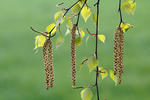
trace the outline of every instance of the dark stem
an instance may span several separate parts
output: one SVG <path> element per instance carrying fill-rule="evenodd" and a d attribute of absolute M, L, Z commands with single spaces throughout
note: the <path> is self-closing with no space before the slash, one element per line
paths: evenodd
<path fill-rule="evenodd" d="M 76 25 L 78 26 L 80 15 L 81 11 L 85 5 L 87 0 L 85 0 L 85 1 L 80 10 L 78 14 Z"/>
<path fill-rule="evenodd" d="M 96 4 L 97 6 L 97 15 L 96 28 L 96 43 L 95 54 L 97 60 L 98 58 L 98 28 L 99 24 L 98 26 L 99 20 L 99 6 L 100 0 L 98 0 Z M 98 75 L 99 77 L 98 65 L 96 68 L 96 81 L 95 85 L 96 85 L 97 96 L 97 100 L 101 100 L 99 99 L 99 95 L 98 82 Z"/>
<path fill-rule="evenodd" d="M 120 15 L 120 19 L 119 28 L 120 26 L 123 21 L 121 8 L 121 0 L 119 0 L 119 7 L 118 11 Z"/>

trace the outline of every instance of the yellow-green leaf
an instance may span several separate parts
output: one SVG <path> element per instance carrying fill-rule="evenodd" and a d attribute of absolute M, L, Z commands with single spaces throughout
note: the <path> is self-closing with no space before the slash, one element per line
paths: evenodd
<path fill-rule="evenodd" d="M 132 27 L 130 24 L 125 24 L 127 23 L 122 22 L 120 26 L 123 32 L 125 32 Z"/>
<path fill-rule="evenodd" d="M 85 5 L 81 11 L 81 14 L 85 22 L 86 22 L 89 17 L 90 17 L 91 13 L 91 9 L 87 6 Z"/>
<path fill-rule="evenodd" d="M 81 37 L 77 37 L 75 40 L 75 42 L 76 46 L 80 46 L 82 44 L 82 40 Z"/>
<path fill-rule="evenodd" d="M 93 15 L 93 20 L 96 24 L 97 20 L 97 14 L 95 12 Z"/>
<path fill-rule="evenodd" d="M 64 42 L 64 39 L 62 35 L 60 35 L 56 40 L 56 48 L 60 47 Z"/>
<path fill-rule="evenodd" d="M 81 8 L 79 3 L 75 4 L 72 8 L 73 13 L 76 14 L 80 11 Z"/>
<path fill-rule="evenodd" d="M 65 35 L 69 35 L 67 34 L 71 33 L 72 25 L 73 27 L 71 20 L 69 16 L 67 16 L 66 23 L 67 30 Z"/>
<path fill-rule="evenodd" d="M 103 35 L 98 35 L 98 39 L 104 43 L 105 41 L 105 36 Z"/>
<path fill-rule="evenodd" d="M 89 68 L 89 72 L 90 72 L 98 66 L 98 62 L 95 56 L 93 55 L 94 56 L 90 56 L 88 59 L 87 64 Z"/>
<path fill-rule="evenodd" d="M 72 24 L 71 20 L 69 16 L 68 15 L 66 20 L 67 22 L 67 26 L 71 29 L 72 28 Z"/>
<path fill-rule="evenodd" d="M 81 29 L 79 29 L 80 35 L 82 39 L 85 35 L 84 31 Z"/>
<path fill-rule="evenodd" d="M 44 43 L 46 39 L 45 36 L 41 35 L 39 35 L 35 37 L 35 48 L 33 49 L 37 49 L 39 47 L 43 47 Z"/>
<path fill-rule="evenodd" d="M 122 4 L 122 8 L 126 13 L 130 13 L 134 14 L 134 13 L 136 6 L 136 2 L 132 0 L 127 0 L 129 1 L 124 1 Z"/>
<path fill-rule="evenodd" d="M 53 31 L 51 33 L 53 35 L 56 32 L 56 25 L 53 23 L 53 24 L 51 24 L 46 28 L 46 32 L 50 32 L 53 29 Z M 54 27 L 55 27 L 55 28 Z M 54 29 L 53 28 L 54 28 Z"/>
<path fill-rule="evenodd" d="M 108 76 L 108 74 L 107 70 L 102 67 L 99 67 L 99 69 L 101 76 L 102 80 Z"/>
<path fill-rule="evenodd" d="M 64 22 L 65 17 L 63 18 L 64 13 L 61 11 L 57 12 L 54 17 L 54 18 L 56 22 L 56 24 L 61 24 Z M 56 26 L 57 26 L 58 25 L 56 25 Z"/>
<path fill-rule="evenodd" d="M 67 29 L 65 35 L 66 37 L 71 31 L 67 25 Z"/>
<path fill-rule="evenodd" d="M 117 80 L 118 82 L 117 78 L 117 77 L 118 76 L 114 75 L 114 71 L 111 70 L 109 71 L 110 77 L 115 83 L 116 86 L 117 84 Z"/>
<path fill-rule="evenodd" d="M 93 94 L 91 90 L 89 89 L 91 88 L 86 88 L 81 91 L 81 96 L 82 100 L 91 100 L 93 96 Z"/>

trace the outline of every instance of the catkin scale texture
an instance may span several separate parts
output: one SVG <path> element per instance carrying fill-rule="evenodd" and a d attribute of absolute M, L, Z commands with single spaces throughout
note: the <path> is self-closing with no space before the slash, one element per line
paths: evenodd
<path fill-rule="evenodd" d="M 76 24 L 74 24 L 72 29 L 71 32 L 71 56 L 72 70 L 72 85 L 75 86 L 76 80 L 76 51 L 75 42 L 76 32 L 76 28 L 77 28 Z"/>
<path fill-rule="evenodd" d="M 118 48 L 119 40 L 119 32 L 118 27 L 115 31 L 114 36 L 114 74 L 116 75 L 117 74 L 119 61 L 118 59 L 119 55 L 119 49 L 118 51 L 119 46 Z"/>
<path fill-rule="evenodd" d="M 123 62 L 124 47 L 124 35 L 122 29 L 119 27 L 117 27 L 114 34 L 114 74 L 116 75 L 118 72 L 118 81 L 120 85 L 121 81 L 121 76 L 123 72 L 123 65 L 124 67 Z"/>
<path fill-rule="evenodd" d="M 43 46 L 43 61 L 45 69 L 46 79 L 46 89 L 48 89 L 50 85 L 49 83 L 50 75 L 49 64 L 48 59 L 47 50 L 49 42 L 50 41 L 46 40 Z"/>
<path fill-rule="evenodd" d="M 53 48 L 51 40 L 49 40 L 49 44 L 48 53 L 49 62 L 50 66 L 49 64 L 50 70 L 50 86 L 52 89 L 54 82 L 54 77 L 53 64 L 53 53 L 52 48 L 53 50 L 52 46 Z"/>
<path fill-rule="evenodd" d="M 49 86 L 52 87 L 53 87 L 54 78 L 53 65 L 53 55 L 52 48 L 52 44 L 51 40 L 49 40 L 47 39 L 44 44 L 43 47 L 43 60 L 45 69 L 46 79 L 46 89 L 50 88 L 49 87 Z"/>
<path fill-rule="evenodd" d="M 122 79 L 121 78 L 122 72 L 123 74 L 123 70 L 124 64 L 123 66 L 123 61 L 124 47 L 124 37 L 122 29 L 119 35 L 120 40 L 119 43 L 119 49 L 120 47 L 119 51 L 120 49 L 119 53 L 120 51 L 119 60 L 119 76 L 118 81 L 120 85 Z"/>

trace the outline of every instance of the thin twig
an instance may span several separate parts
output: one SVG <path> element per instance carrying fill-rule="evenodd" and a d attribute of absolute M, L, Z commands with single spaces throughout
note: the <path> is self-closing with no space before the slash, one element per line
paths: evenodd
<path fill-rule="evenodd" d="M 98 0 L 96 4 L 97 4 L 97 16 L 96 29 L 96 46 L 95 51 L 96 59 L 98 59 L 98 28 L 99 14 L 99 6 L 100 0 Z M 95 82 L 97 94 L 97 100 L 101 100 L 99 98 L 99 93 L 98 84 L 98 80 L 99 74 L 98 65 L 96 68 L 96 82 Z"/>
<path fill-rule="evenodd" d="M 64 2 L 62 2 L 58 4 L 57 3 L 56 7 L 60 7 L 59 6 L 64 4 Z"/>
<path fill-rule="evenodd" d="M 73 89 L 77 89 L 84 88 L 91 88 L 95 87 L 95 83 L 94 85 L 84 86 L 72 86 Z"/>
<path fill-rule="evenodd" d="M 47 32 L 41 32 L 37 30 L 32 27 L 30 27 L 31 30 L 42 35 L 46 37 L 49 37 L 45 34 L 43 34 Z"/>
<path fill-rule="evenodd" d="M 120 26 L 123 21 L 121 8 L 121 0 L 119 0 L 119 7 L 118 11 L 120 15 L 120 19 L 119 28 Z"/>
<path fill-rule="evenodd" d="M 85 60 L 83 60 L 81 64 L 83 64 L 87 61 L 88 61 L 87 57 Z"/>
<path fill-rule="evenodd" d="M 85 1 L 80 10 L 78 13 L 78 15 L 76 25 L 78 26 L 80 15 L 81 11 L 85 5 L 87 1 L 88 0 L 85 0 Z"/>

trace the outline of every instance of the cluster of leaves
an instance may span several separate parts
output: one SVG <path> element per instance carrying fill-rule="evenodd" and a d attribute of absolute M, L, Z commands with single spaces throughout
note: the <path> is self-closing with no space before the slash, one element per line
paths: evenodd
<path fill-rule="evenodd" d="M 83 100 L 91 100 L 93 96 L 93 93 L 90 88 L 86 88 L 82 90 L 80 94 L 82 99 Z M 108 74 L 107 69 L 106 71 L 103 67 L 99 67 L 99 72 L 100 70 L 102 80 L 108 76 Z M 117 77 L 115 76 L 113 71 L 111 70 L 109 71 L 110 77 L 115 83 L 117 86 Z"/>
<path fill-rule="evenodd" d="M 55 42 L 56 42 L 56 48 L 62 45 L 64 41 L 64 36 L 65 36 L 69 35 L 71 32 L 72 27 L 73 25 L 72 21 L 75 16 L 77 16 L 77 15 L 79 12 L 81 10 L 81 14 L 85 22 L 87 22 L 88 19 L 91 15 L 92 11 L 90 7 L 86 4 L 83 8 L 82 11 L 81 8 L 83 4 L 84 0 L 80 0 L 79 2 L 72 7 L 72 13 L 70 15 L 66 16 L 64 16 L 64 14 L 63 10 L 59 11 L 54 15 L 55 23 L 53 23 L 47 26 L 46 31 L 47 32 L 44 32 L 48 37 L 49 35 L 45 33 L 49 33 L 52 29 L 51 35 L 54 35 L 58 30 L 59 32 L 60 33 L 58 38 L 57 38 Z M 83 38 L 85 37 L 85 33 L 81 28 L 77 28 L 76 33 L 77 34 L 76 37 L 76 46 L 80 46 L 82 43 Z M 37 49 L 39 47 L 43 47 L 43 45 L 46 39 L 46 37 L 42 35 L 38 35 L 37 37 L 36 35 L 35 42 L 35 49 Z M 63 24 L 64 21 L 66 21 L 66 26 L 67 30 L 65 34 L 65 35 L 60 31 L 60 25 Z M 102 35 L 98 35 L 98 39 L 104 43 L 105 41 L 105 36 L 101 34 Z M 96 15 L 94 12 L 93 17 L 93 21 L 96 22 Z M 88 40 L 91 35 L 92 36 L 97 36 L 93 33 L 91 33 L 90 36 L 89 36 L 88 36 L 86 40 Z"/>
<path fill-rule="evenodd" d="M 135 0 L 134 1 L 130 0 L 125 0 L 122 4 L 121 8 L 128 14 L 132 14 L 133 15 L 135 11 L 136 5 L 136 4 Z M 125 32 L 129 29 L 133 27 L 133 26 L 127 23 L 123 22 L 122 22 L 120 26 L 122 28 L 123 32 Z"/>
<path fill-rule="evenodd" d="M 98 61 L 94 55 L 90 55 L 89 57 L 85 57 L 83 58 L 81 63 L 80 66 L 80 70 L 82 70 L 84 64 L 86 63 L 89 69 L 89 72 L 94 71 L 95 71 L 95 69 L 98 65 Z M 101 78 L 102 80 L 106 78 L 108 75 L 108 71 L 103 67 L 99 67 L 98 69 L 101 76 Z M 111 70 L 109 70 L 109 75 L 110 77 L 115 83 L 117 86 L 117 77 L 115 76 L 113 71 Z"/>

